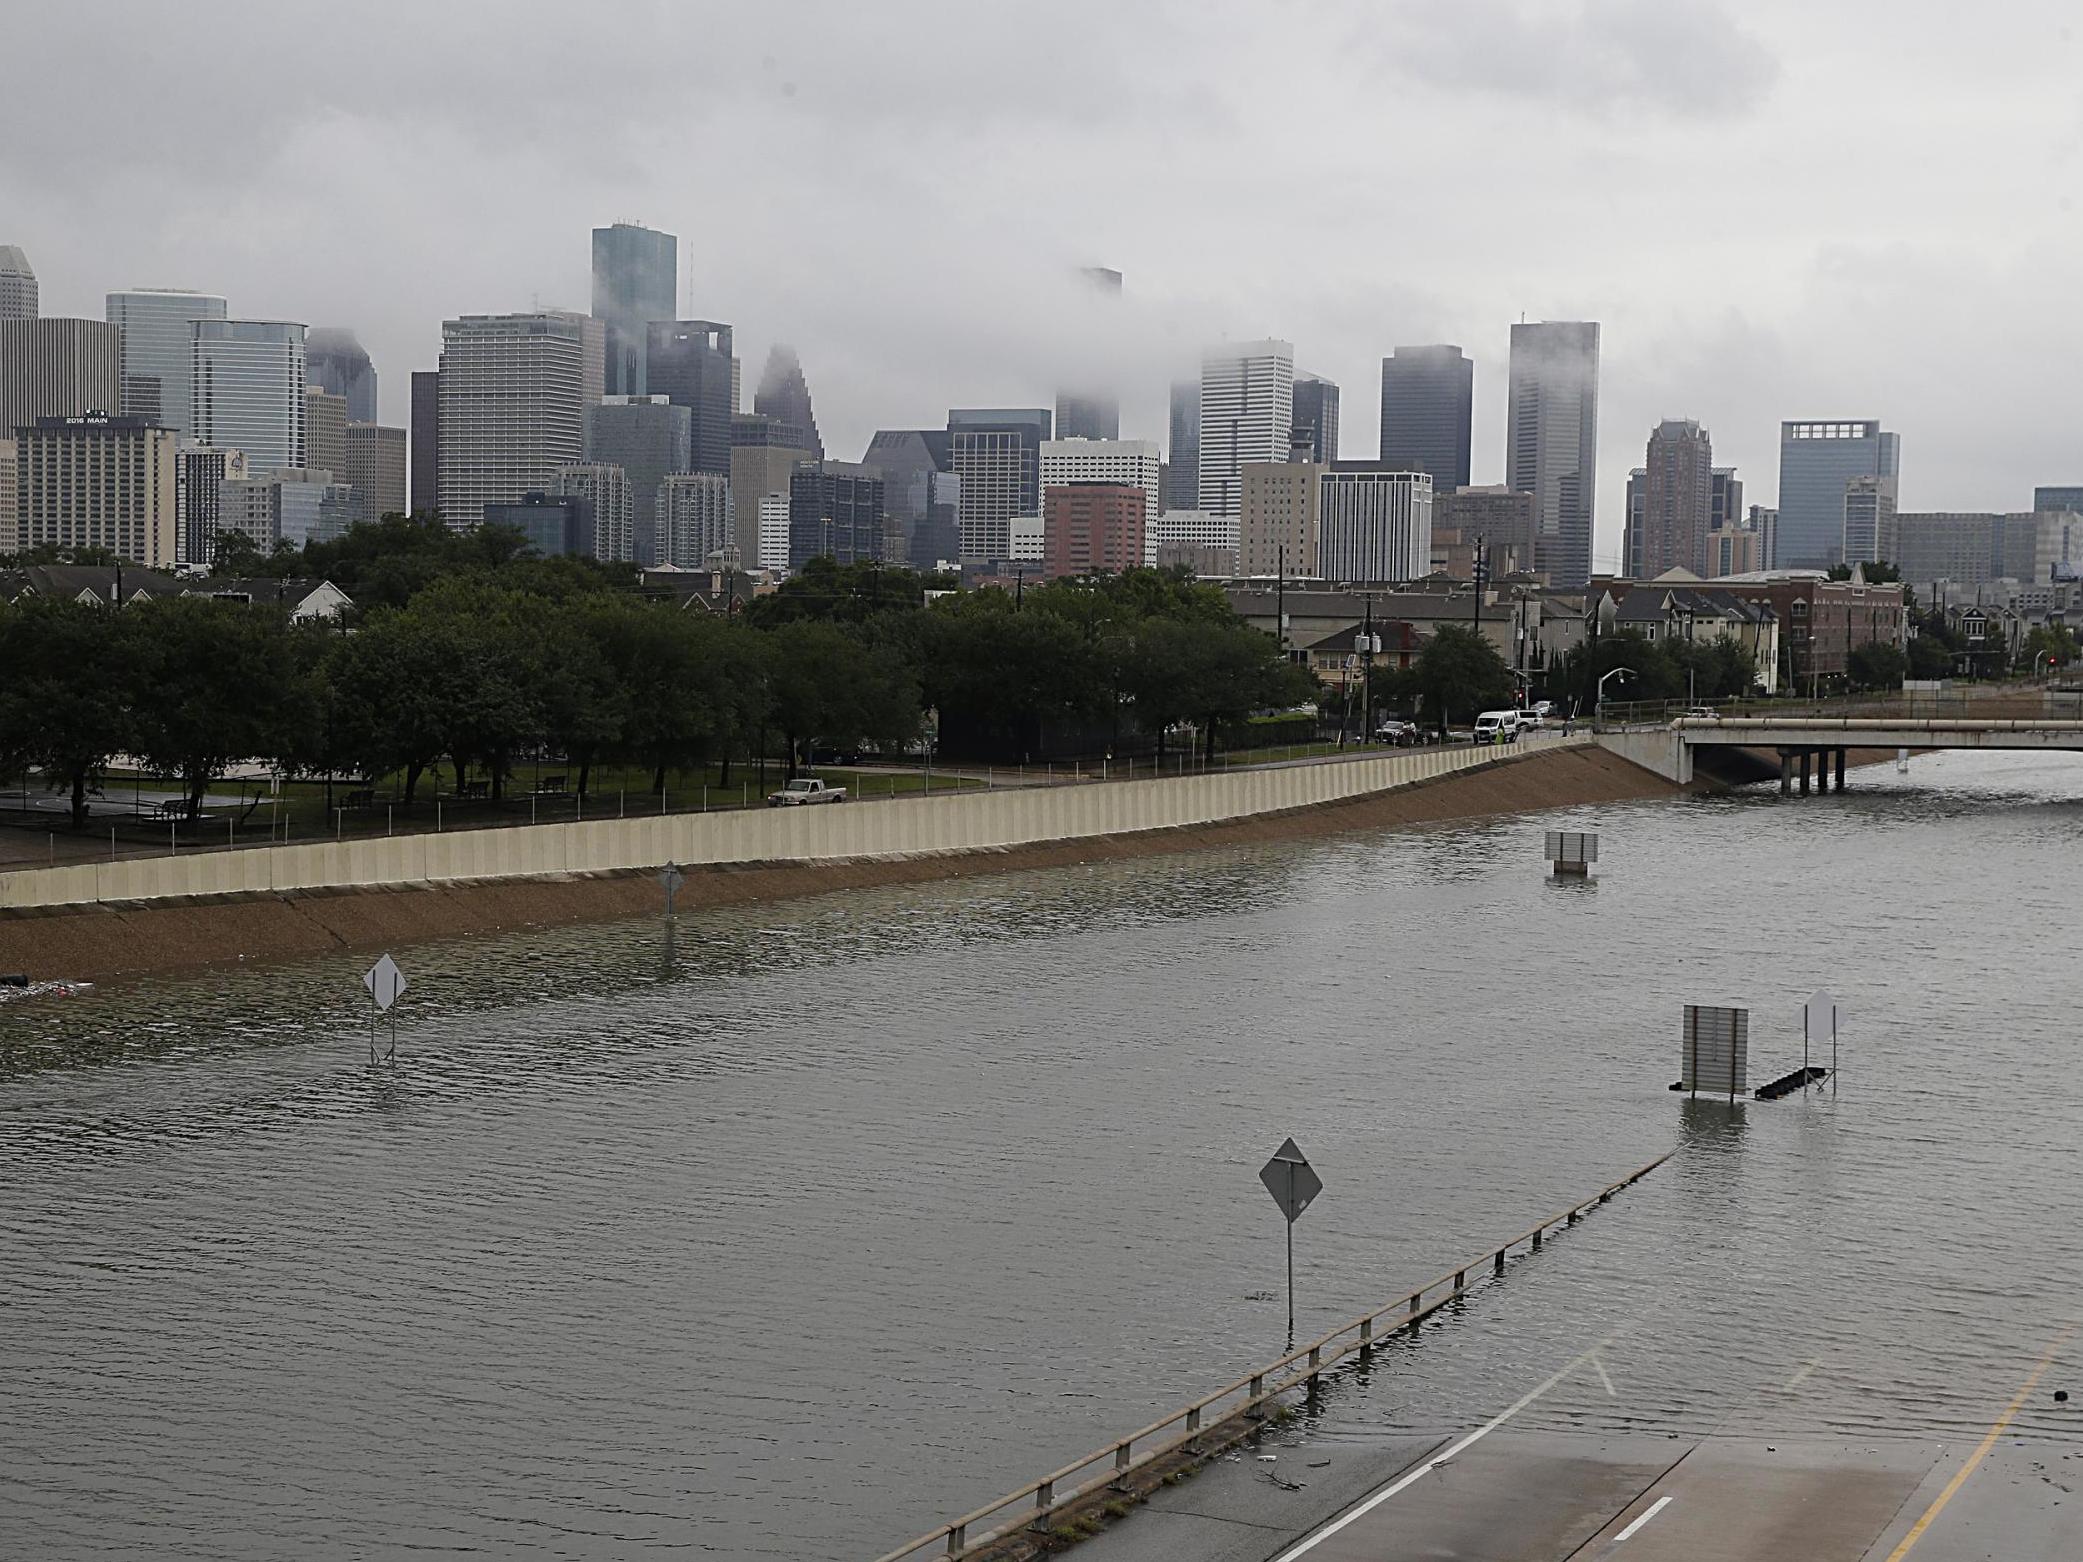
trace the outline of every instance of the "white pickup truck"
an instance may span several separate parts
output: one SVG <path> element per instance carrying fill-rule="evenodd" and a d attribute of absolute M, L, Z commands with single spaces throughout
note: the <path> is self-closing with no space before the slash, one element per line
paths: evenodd
<path fill-rule="evenodd" d="M 787 782 L 783 788 L 769 794 L 767 801 L 770 807 L 792 806 L 845 802 L 847 794 L 846 789 L 829 785 L 820 778 L 799 777 Z"/>

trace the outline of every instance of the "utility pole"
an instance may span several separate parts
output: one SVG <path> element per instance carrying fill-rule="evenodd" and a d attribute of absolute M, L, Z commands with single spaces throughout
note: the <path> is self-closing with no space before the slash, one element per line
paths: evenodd
<path fill-rule="evenodd" d="M 1372 630 L 1371 607 L 1372 592 L 1363 592 L 1364 613 L 1362 642 L 1363 696 L 1361 739 L 1363 744 L 1371 739 L 1374 731 L 1374 712 L 1371 693 L 1371 677 L 1375 643 Z"/>
<path fill-rule="evenodd" d="M 1276 636 L 1284 660 L 1289 658 L 1284 607 L 1285 573 L 1285 549 L 1282 543 L 1277 551 L 1276 600 Z"/>

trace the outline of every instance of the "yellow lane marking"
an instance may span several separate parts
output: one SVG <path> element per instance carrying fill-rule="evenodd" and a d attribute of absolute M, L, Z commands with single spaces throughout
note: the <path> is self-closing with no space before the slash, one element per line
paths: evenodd
<path fill-rule="evenodd" d="M 2076 1325 L 2072 1323 L 2063 1328 L 2041 1357 L 2028 1379 L 1961 1468 L 1887 1558 L 1885 1562 L 1900 1562 L 1912 1549 L 1974 1471 L 2010 1424 L 2052 1364 L 2056 1355 L 2076 1331 Z"/>

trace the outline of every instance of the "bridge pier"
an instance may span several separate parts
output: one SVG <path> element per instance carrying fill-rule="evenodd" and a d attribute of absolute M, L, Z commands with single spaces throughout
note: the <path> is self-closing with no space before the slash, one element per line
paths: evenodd
<path fill-rule="evenodd" d="M 1792 786 L 1792 752 L 1782 747 L 1779 751 L 1780 768 L 1779 783 L 1779 795 L 1783 797 L 1791 796 Z"/>
<path fill-rule="evenodd" d="M 1799 755 L 1799 792 L 1804 797 L 1811 795 L 1811 774 L 1816 751 L 1809 749 L 1801 749 Z"/>
<path fill-rule="evenodd" d="M 1837 793 L 1842 794 L 1845 789 L 1847 761 L 1847 750 L 1841 746 L 1835 752 L 1836 784 Z"/>

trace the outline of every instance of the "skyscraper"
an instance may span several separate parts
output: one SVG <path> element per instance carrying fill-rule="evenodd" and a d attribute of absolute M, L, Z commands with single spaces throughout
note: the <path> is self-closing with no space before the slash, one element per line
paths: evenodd
<path fill-rule="evenodd" d="M 1507 485 L 1534 496 L 1537 533 L 1537 567 L 1547 573 L 1552 585 L 1569 590 L 1583 585 L 1590 577 L 1596 480 L 1599 325 L 1594 322 L 1537 322 L 1512 325 L 1507 454 Z"/>
<path fill-rule="evenodd" d="M 770 351 L 754 399 L 754 411 L 802 431 L 807 438 L 807 446 L 821 460 L 824 450 L 816 423 L 810 394 L 800 362 L 793 348 L 782 344 L 775 344 Z"/>
<path fill-rule="evenodd" d="M 648 327 L 647 364 L 651 396 L 663 396 L 689 413 L 690 464 L 674 469 L 729 475 L 731 468 L 732 430 L 731 368 L 732 364 L 732 327 L 717 322 L 664 320 Z"/>
<path fill-rule="evenodd" d="M 1099 383 L 1105 375 L 1087 375 L 1087 384 L 1057 392 L 1053 430 L 1059 439 L 1113 440 L 1119 437 L 1119 408 L 1117 392 Z M 1089 306 L 1085 322 L 1095 340 L 1104 340 L 1112 323 L 1103 316 L 1108 305 L 1119 304 L 1122 288 L 1122 273 L 1111 268 L 1091 266 L 1080 269 L 1084 300 Z"/>
<path fill-rule="evenodd" d="M 39 311 L 39 296 L 36 276 L 23 250 L 17 246 L 0 244 L 0 322 L 37 319 Z"/>
<path fill-rule="evenodd" d="M 1676 568 L 1703 577 L 1708 573 L 1707 537 L 1712 515 L 1712 469 L 1710 436 L 1696 421 L 1664 420 L 1648 438 L 1642 506 L 1639 578 L 1650 579 Z"/>
<path fill-rule="evenodd" d="M 1039 454 L 1039 485 L 1045 514 L 1047 490 L 1076 483 L 1124 483 L 1142 489 L 1147 497 L 1142 516 L 1153 520 L 1158 513 L 1160 462 L 1158 448 L 1153 441 L 1079 438 L 1059 438 L 1041 443 Z"/>
<path fill-rule="evenodd" d="M 792 470 L 798 462 L 816 458 L 807 445 L 807 433 L 753 412 L 732 417 L 730 475 L 733 511 L 733 541 L 747 560 L 757 557 L 760 549 L 761 503 L 778 494 L 785 512 Z M 782 563 L 773 567 L 786 568 L 785 529 L 783 525 Z"/>
<path fill-rule="evenodd" d="M 631 495 L 627 477 L 620 467 L 596 463 L 574 463 L 554 469 L 551 492 L 584 500 L 591 517 L 591 556 L 604 561 L 632 562 L 633 558 L 633 532 Z M 494 514 L 493 501 L 488 501 L 481 514 Z"/>
<path fill-rule="evenodd" d="M 1790 421 L 1782 422 L 1777 547 L 1774 565 L 1779 568 L 1825 569 L 1846 560 L 1844 531 L 1846 495 L 1852 482 L 1863 477 L 1884 480 L 1891 506 L 1895 501 L 1899 467 L 1899 436 L 1882 430 L 1878 420 Z"/>
<path fill-rule="evenodd" d="M 407 438 L 405 429 L 362 422 L 349 422 L 345 432 L 345 472 L 340 475 L 358 491 L 361 519 L 374 520 L 389 514 L 407 514 Z"/>
<path fill-rule="evenodd" d="M 410 508 L 412 513 L 429 515 L 437 513 L 439 502 L 439 371 L 412 371 L 410 378 Z"/>
<path fill-rule="evenodd" d="M 733 547 L 730 480 L 721 474 L 680 472 L 665 476 L 656 493 L 656 562 L 690 570 L 702 567 L 714 553 Z"/>
<path fill-rule="evenodd" d="M 1039 516 L 1041 504 L 1039 462 L 1041 446 L 1051 438 L 1054 414 L 1048 408 L 951 409 L 947 417 L 951 467 L 961 486 L 960 503 L 961 560 L 1002 560 L 1010 557 L 1010 523 L 1012 516 Z"/>
<path fill-rule="evenodd" d="M 1199 453 L 1201 418 L 1201 382 L 1195 379 L 1173 382 L 1170 393 L 1167 486 L 1163 496 L 1163 508 L 1193 510 L 1199 504 Z"/>
<path fill-rule="evenodd" d="M 1237 572 L 1250 578 L 1283 575 L 1289 578 L 1311 578 L 1319 571 L 1321 477 L 1326 469 L 1321 463 L 1291 460 L 1277 463 L 1249 463 L 1244 467 L 1238 537 Z"/>
<path fill-rule="evenodd" d="M 919 570 L 930 570 L 943 560 L 952 562 L 960 559 L 959 482 L 952 470 L 951 436 L 943 430 L 878 430 L 873 436 L 861 463 L 878 471 L 884 479 L 885 516 L 903 545 L 901 554 L 887 560 Z M 743 516 L 744 499 L 737 495 L 734 463 L 734 502 Z"/>
<path fill-rule="evenodd" d="M 1046 488 L 1043 537 L 1044 574 L 1052 579 L 1098 572 L 1117 573 L 1144 563 L 1147 492 L 1139 485 L 1098 481 L 1082 481 Z"/>
<path fill-rule="evenodd" d="M 1220 345 L 1204 354 L 1201 383 L 1198 460 L 1199 511 L 1235 520 L 1241 514 L 1242 466 L 1252 462 L 1286 461 L 1290 453 L 1294 376 L 1292 343 L 1268 339 Z"/>
<path fill-rule="evenodd" d="M 661 394 L 641 397 L 610 396 L 585 410 L 585 453 L 587 462 L 622 468 L 629 484 L 633 560 L 644 565 L 680 561 L 669 559 L 667 545 L 660 537 L 657 510 L 662 485 L 669 474 L 690 472 L 690 409 L 674 404 Z M 653 359 L 654 384 L 658 365 Z"/>
<path fill-rule="evenodd" d="M 0 555 L 11 555 L 18 551 L 17 518 L 18 478 L 18 441 L 10 436 L 0 438 Z"/>
<path fill-rule="evenodd" d="M 177 559 L 177 495 L 174 434 L 143 419 L 99 414 L 40 417 L 18 435 L 17 525 L 20 547 L 108 548 L 121 558 L 152 568 L 170 567 Z"/>
<path fill-rule="evenodd" d="M 346 415 L 349 421 L 374 424 L 378 415 L 377 377 L 370 357 L 352 330 L 332 327 L 313 328 L 306 337 L 307 381 L 328 393 L 344 398 L 347 404 Z"/>
<path fill-rule="evenodd" d="M 605 374 L 602 394 L 648 395 L 647 348 L 649 324 L 675 318 L 676 236 L 632 224 L 618 223 L 592 231 L 592 315 L 604 325 Z"/>
<path fill-rule="evenodd" d="M 873 469 L 851 463 L 820 461 L 800 464 L 791 475 L 789 518 L 788 568 L 799 571 L 812 558 L 829 557 L 841 565 L 881 559 L 884 531 L 883 482 Z"/>
<path fill-rule="evenodd" d="M 1451 493 L 1433 492 L 1433 532 L 1452 532 L 1465 544 L 1482 543 L 1487 551 L 1491 578 L 1534 569 L 1535 527 L 1532 496 L 1501 485 L 1465 487 Z"/>
<path fill-rule="evenodd" d="M 244 451 L 254 480 L 262 480 L 274 472 L 307 467 L 308 439 L 304 325 L 287 322 L 201 319 L 194 323 L 194 354 L 191 384 L 192 436 L 198 445 Z"/>
<path fill-rule="evenodd" d="M 1379 459 L 1395 468 L 1430 473 L 1437 496 L 1470 484 L 1473 364 L 1456 345 L 1397 346 L 1382 362 Z"/>
<path fill-rule="evenodd" d="M 1727 530 L 1742 529 L 1745 521 L 1743 484 L 1734 467 L 1717 467 L 1712 470 L 1712 497 L 1710 530 Z"/>
<path fill-rule="evenodd" d="M 347 399 L 307 384 L 305 392 L 307 468 L 326 471 L 332 479 L 346 483 Z"/>
<path fill-rule="evenodd" d="M 93 412 L 112 412 L 120 408 L 120 330 L 99 321 L 44 317 L 0 322 L 0 437 L 16 437 L 19 430 L 46 416 L 75 416 Z"/>
<path fill-rule="evenodd" d="M 438 386 L 438 509 L 449 528 L 470 530 L 482 522 L 486 504 L 514 502 L 530 490 L 555 490 L 557 469 L 582 462 L 584 451 L 584 414 L 587 376 L 585 334 L 579 316 L 545 313 L 466 316 L 444 322 Z M 604 530 L 610 521 L 606 509 L 596 504 L 597 526 Z"/>
<path fill-rule="evenodd" d="M 177 453 L 177 491 L 178 559 L 208 569 L 214 561 L 216 539 L 222 527 L 222 499 L 225 482 L 248 482 L 250 473 L 243 453 L 190 446 Z"/>
<path fill-rule="evenodd" d="M 1338 460 L 1339 430 L 1339 386 L 1317 375 L 1298 373 L 1294 379 L 1290 440 L 1299 446 L 1306 438 L 1310 461 L 1320 464 Z"/>
<path fill-rule="evenodd" d="M 122 407 L 130 415 L 149 418 L 186 439 L 195 435 L 192 401 L 196 332 L 198 321 L 225 321 L 228 303 L 222 296 L 177 289 L 134 289 L 106 294 L 105 318 L 122 331 Z"/>

